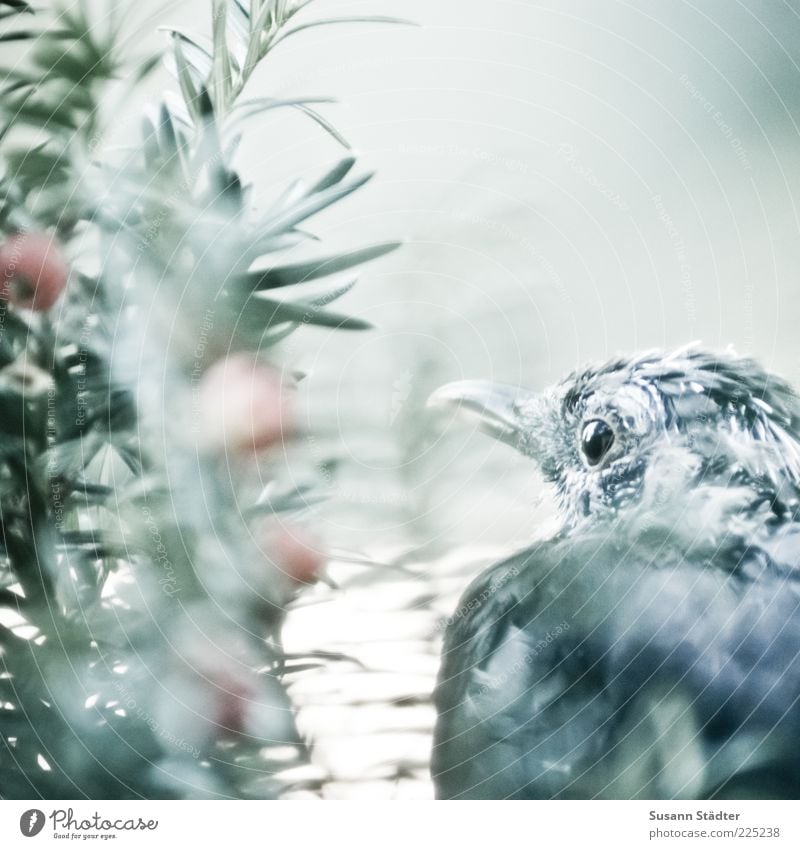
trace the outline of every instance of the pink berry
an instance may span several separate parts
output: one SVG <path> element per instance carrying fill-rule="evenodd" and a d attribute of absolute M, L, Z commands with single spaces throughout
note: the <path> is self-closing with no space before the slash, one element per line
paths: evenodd
<path fill-rule="evenodd" d="M 17 306 L 38 311 L 46 311 L 54 305 L 66 287 L 69 274 L 69 267 L 55 237 L 43 232 L 27 232 L 13 235 L 0 247 L 0 301 L 9 301 Z"/>
<path fill-rule="evenodd" d="M 242 676 L 237 677 L 221 675 L 212 685 L 215 697 L 215 710 L 212 718 L 215 726 L 222 732 L 241 732 L 245 729 L 249 701 L 253 698 L 253 692 L 251 688 Z"/>
<path fill-rule="evenodd" d="M 221 737 L 244 732 L 259 697 L 259 681 L 252 668 L 259 662 L 243 635 L 215 629 L 199 632 L 196 624 L 183 623 L 172 637 L 173 656 L 161 679 L 163 686 L 157 693 L 154 720 L 168 732 L 200 750 Z"/>
<path fill-rule="evenodd" d="M 202 378 L 200 407 L 203 418 L 201 430 L 209 447 L 220 450 L 231 450 L 236 452 L 257 451 L 281 442 L 294 431 L 293 413 L 279 373 L 271 367 L 260 364 L 255 357 L 247 354 L 234 354 L 212 365 Z"/>
<path fill-rule="evenodd" d="M 319 579 L 326 561 L 324 554 L 320 546 L 307 531 L 297 527 L 283 525 L 272 535 L 272 549 L 269 553 L 273 561 L 287 576 L 294 585 L 305 585 L 316 583 Z"/>

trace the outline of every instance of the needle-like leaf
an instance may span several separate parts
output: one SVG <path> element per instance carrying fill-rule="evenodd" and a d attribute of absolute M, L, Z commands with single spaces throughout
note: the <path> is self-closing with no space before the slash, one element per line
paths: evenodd
<path fill-rule="evenodd" d="M 341 24 L 361 24 L 365 23 L 388 24 L 412 26 L 417 26 L 416 22 L 406 19 L 387 16 L 348 16 L 323 19 L 319 19 L 298 25 L 285 31 L 281 35 L 274 39 L 271 46 L 273 48 L 295 34 L 317 27 Z"/>
<path fill-rule="evenodd" d="M 383 256 L 395 250 L 401 245 L 397 242 L 389 242 L 337 255 L 321 258 L 306 262 L 275 267 L 263 272 L 249 273 L 245 279 L 246 287 L 252 291 L 263 291 L 309 281 L 341 272 Z"/>
<path fill-rule="evenodd" d="M 293 322 L 303 325 L 312 325 L 351 330 L 365 330 L 373 326 L 365 320 L 324 310 L 312 304 L 286 302 L 257 297 L 251 299 L 246 307 L 250 320 L 268 326 L 282 322 Z"/>
<path fill-rule="evenodd" d="M 194 119 L 198 119 L 202 117 L 198 102 L 198 92 L 192 79 L 191 74 L 190 67 L 186 60 L 183 50 L 181 36 L 178 34 L 173 34 L 173 48 L 176 64 L 179 84 L 184 101 L 189 113 Z"/>
<path fill-rule="evenodd" d="M 340 161 L 315 184 L 314 184 L 309 193 L 319 193 L 342 181 L 352 169 L 356 161 L 354 157 L 348 156 Z"/>
<path fill-rule="evenodd" d="M 295 104 L 294 108 L 302 112 L 309 117 L 315 122 L 345 148 L 349 150 L 351 146 L 347 140 L 339 132 L 327 119 L 318 112 L 304 104 Z"/>
<path fill-rule="evenodd" d="M 212 6 L 213 18 L 213 83 L 212 87 L 216 111 L 220 117 L 227 111 L 229 95 L 232 87 L 231 64 L 227 41 L 227 20 L 228 0 L 213 0 Z"/>
<path fill-rule="evenodd" d="M 174 27 L 164 27 L 160 30 L 166 32 L 174 39 L 176 38 L 180 41 L 183 55 L 193 74 L 193 79 L 197 87 L 207 81 L 211 75 L 214 61 L 212 45 L 197 37 L 190 35 L 180 28 Z"/>
<path fill-rule="evenodd" d="M 275 235 L 285 230 L 290 229 L 310 217 L 354 192 L 371 179 L 373 175 L 369 173 L 348 183 L 340 183 L 309 196 L 305 198 L 283 213 L 278 215 L 270 222 L 266 226 L 262 232 L 263 236 Z"/>

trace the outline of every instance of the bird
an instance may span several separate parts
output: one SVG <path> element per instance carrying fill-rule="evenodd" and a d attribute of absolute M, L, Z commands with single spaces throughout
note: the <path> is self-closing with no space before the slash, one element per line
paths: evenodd
<path fill-rule="evenodd" d="M 484 571 L 467 588 L 445 628 L 441 663 L 434 694 L 436 713 L 431 769 L 437 799 L 686 799 L 800 798 L 796 743 L 800 730 L 800 403 L 791 385 L 746 356 L 708 350 L 695 343 L 672 351 L 651 351 L 580 369 L 544 392 L 479 380 L 462 380 L 436 389 L 428 403 L 439 410 L 463 412 L 485 431 L 530 459 L 552 488 L 559 529 Z"/>

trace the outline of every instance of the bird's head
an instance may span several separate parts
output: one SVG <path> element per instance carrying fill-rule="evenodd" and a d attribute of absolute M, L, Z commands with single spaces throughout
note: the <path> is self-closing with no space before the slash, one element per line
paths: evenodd
<path fill-rule="evenodd" d="M 565 521 L 570 525 L 613 514 L 646 498 L 653 502 L 699 487 L 749 488 L 757 501 L 768 502 L 776 516 L 795 514 L 800 503 L 800 406 L 791 387 L 750 360 L 730 354 L 714 355 L 693 346 L 670 353 L 651 353 L 579 371 L 542 393 L 484 381 L 462 381 L 444 386 L 431 395 L 430 406 L 455 406 L 478 419 L 482 429 L 535 460 L 545 478 L 555 484 Z"/>

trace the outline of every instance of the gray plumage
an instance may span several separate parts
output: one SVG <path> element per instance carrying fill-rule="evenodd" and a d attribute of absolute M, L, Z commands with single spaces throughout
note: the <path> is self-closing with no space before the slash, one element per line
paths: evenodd
<path fill-rule="evenodd" d="M 648 354 L 580 372 L 541 394 L 474 381 L 446 386 L 431 399 L 477 413 L 484 428 L 532 458 L 553 485 L 564 524 L 557 534 L 489 569 L 468 588 L 448 626 L 435 698 L 438 715 L 431 768 L 439 797 L 450 798 L 620 798 L 799 797 L 800 786 L 796 744 L 800 730 L 800 404 L 789 386 L 750 360 L 688 348 L 669 354 Z"/>

